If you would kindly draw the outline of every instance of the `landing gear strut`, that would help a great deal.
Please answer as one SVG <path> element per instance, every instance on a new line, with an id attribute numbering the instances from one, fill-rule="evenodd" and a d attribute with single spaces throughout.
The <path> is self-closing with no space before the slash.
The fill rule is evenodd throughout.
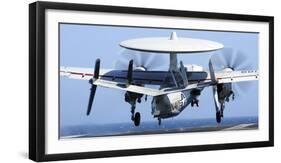
<path id="1" fill-rule="evenodd" d="M 161 118 L 158 117 L 158 124 L 160 127 L 161 123 Z"/>
<path id="2" fill-rule="evenodd" d="M 129 103 L 131 106 L 131 119 L 133 122 L 135 126 L 139 126 L 140 124 L 141 116 L 139 112 L 135 113 L 136 106 L 136 102 L 141 103 L 141 99 L 143 95 L 141 94 L 129 92 L 126 92 L 125 95 L 125 101 Z"/>
<path id="3" fill-rule="evenodd" d="M 135 104 L 134 103 L 131 107 L 131 120 L 134 121 L 135 108 Z"/>

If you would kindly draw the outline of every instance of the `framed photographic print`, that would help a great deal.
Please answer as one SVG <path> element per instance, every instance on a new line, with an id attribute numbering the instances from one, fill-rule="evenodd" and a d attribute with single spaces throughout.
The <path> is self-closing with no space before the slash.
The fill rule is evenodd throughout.
<path id="1" fill-rule="evenodd" d="M 29 5 L 29 73 L 29 158 L 35 161 L 44 161 L 137 155 L 229 149 L 273 146 L 273 17 L 267 16 L 245 15 L 143 8 L 47 2 L 36 2 Z"/>

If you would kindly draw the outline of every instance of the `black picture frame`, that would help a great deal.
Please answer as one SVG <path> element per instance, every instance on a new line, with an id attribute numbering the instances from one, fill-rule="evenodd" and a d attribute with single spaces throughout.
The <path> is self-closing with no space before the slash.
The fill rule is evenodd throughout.
<path id="1" fill-rule="evenodd" d="M 227 149 L 263 147 L 274 146 L 274 112 L 273 108 L 274 100 L 274 17 L 268 16 L 246 15 L 218 13 L 171 10 L 161 9 L 143 8 L 111 6 L 65 3 L 45 2 L 35 2 L 29 5 L 29 159 L 36 161 L 50 161 L 61 160 L 80 159 L 93 158 L 110 157 L 123 156 L 142 155 L 153 154 L 172 153 L 196 151 L 218 150 Z M 45 11 L 48 9 L 57 9 L 73 11 L 86 11 L 105 12 L 131 14 L 152 15 L 158 15 L 180 17 L 205 18 L 211 19 L 236 20 L 246 21 L 267 22 L 269 23 L 269 84 L 268 88 L 269 94 L 269 134 L 269 141 L 238 143 L 207 145 L 171 147 L 159 147 L 147 149 L 120 150 L 112 151 L 87 152 L 79 153 L 53 154 L 46 154 L 45 151 L 45 83 L 45 18 Z"/>

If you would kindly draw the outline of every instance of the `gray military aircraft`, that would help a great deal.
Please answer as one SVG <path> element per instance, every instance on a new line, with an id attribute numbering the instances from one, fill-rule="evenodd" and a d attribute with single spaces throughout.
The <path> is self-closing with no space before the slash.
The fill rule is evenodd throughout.
<path id="1" fill-rule="evenodd" d="M 127 40 L 120 43 L 121 47 L 132 50 L 146 52 L 137 57 L 132 54 L 131 59 L 127 62 L 126 69 L 100 69 L 100 59 L 96 60 L 95 69 L 68 67 L 61 67 L 60 72 L 61 76 L 75 79 L 88 80 L 91 85 L 91 89 L 89 99 L 87 111 L 87 115 L 90 114 L 97 86 L 111 88 L 125 91 L 124 100 L 131 105 L 131 119 L 136 127 L 140 125 L 141 116 L 139 112 L 135 113 L 136 107 L 136 102 L 141 103 L 143 96 L 147 101 L 147 96 L 152 96 L 151 108 L 153 117 L 158 119 L 159 126 L 162 119 L 174 117 L 178 115 L 190 104 L 192 107 L 199 106 L 199 97 L 204 88 L 208 87 L 212 87 L 216 113 L 215 115 L 217 123 L 221 123 L 221 118 L 224 116 L 225 102 L 229 102 L 231 97 L 234 101 L 235 92 L 232 85 L 237 82 L 242 82 L 258 80 L 259 76 L 258 71 L 244 69 L 248 66 L 242 66 L 246 56 L 234 56 L 229 53 L 222 55 L 213 55 L 209 61 L 209 71 L 204 71 L 202 66 L 194 65 L 184 65 L 182 61 L 178 63 L 177 58 L 177 54 L 190 54 L 214 51 L 221 49 L 227 51 L 222 44 L 213 41 L 198 39 L 184 38 L 178 37 L 173 31 L 170 37 L 162 37 L 142 38 Z M 157 62 L 157 58 L 149 61 L 148 57 L 142 57 L 145 55 L 153 55 L 148 52 L 158 53 L 165 55 L 169 54 L 170 60 L 169 69 L 161 71 L 149 70 L 149 66 L 153 65 L 154 61 Z M 160 88 L 149 88 L 148 85 L 156 85 Z M 217 71 L 214 70 L 219 67 Z"/>

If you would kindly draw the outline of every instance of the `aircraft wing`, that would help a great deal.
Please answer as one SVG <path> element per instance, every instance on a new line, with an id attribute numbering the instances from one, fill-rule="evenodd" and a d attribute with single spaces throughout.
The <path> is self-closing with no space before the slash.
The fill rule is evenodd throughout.
<path id="1" fill-rule="evenodd" d="M 70 67 L 60 67 L 60 76 L 61 76 L 73 79 L 85 80 L 89 80 L 93 77 L 94 69 L 86 68 Z"/>
<path id="2" fill-rule="evenodd" d="M 171 74 L 167 71 L 133 71 L 133 79 L 132 83 L 134 84 L 145 85 L 147 84 L 152 85 L 161 85 L 166 78 L 166 77 L 170 75 Z M 60 67 L 60 75 L 69 78 L 81 80 L 89 80 L 93 77 L 94 69 L 85 68 L 71 67 Z M 122 83 L 126 83 L 127 81 L 127 75 L 128 71 L 126 70 L 120 70 L 104 69 L 100 69 L 100 71 L 99 78 L 104 80 L 117 82 Z"/>
<path id="3" fill-rule="evenodd" d="M 99 86 L 133 92 L 147 95 L 152 96 L 157 96 L 172 93 L 189 90 L 197 88 L 201 88 L 206 87 L 213 85 L 217 83 L 228 83 L 245 81 L 256 80 L 258 79 L 259 75 L 257 71 L 229 71 L 215 72 L 214 76 L 216 79 L 215 81 L 210 78 L 212 78 L 210 74 L 204 72 L 202 73 L 190 73 L 188 79 L 189 77 L 189 84 L 184 87 L 178 87 L 162 89 L 150 88 L 138 85 L 147 85 L 145 84 L 154 85 L 160 85 L 164 82 L 172 82 L 164 80 L 171 77 L 170 72 L 166 71 L 133 71 L 133 80 L 131 84 L 127 84 L 127 75 L 128 71 L 124 70 L 101 69 L 99 75 L 99 79 L 94 80 L 92 84 Z M 85 68 L 65 67 L 61 67 L 60 71 L 60 75 L 63 76 L 74 79 L 84 80 L 88 80 L 92 79 L 94 70 Z"/>
<path id="4" fill-rule="evenodd" d="M 224 72 L 215 73 L 216 77 L 218 83 L 227 83 L 240 82 L 247 81 L 258 80 L 259 76 L 259 75 L 258 71 L 252 70 L 243 70 L 241 71 Z"/>

